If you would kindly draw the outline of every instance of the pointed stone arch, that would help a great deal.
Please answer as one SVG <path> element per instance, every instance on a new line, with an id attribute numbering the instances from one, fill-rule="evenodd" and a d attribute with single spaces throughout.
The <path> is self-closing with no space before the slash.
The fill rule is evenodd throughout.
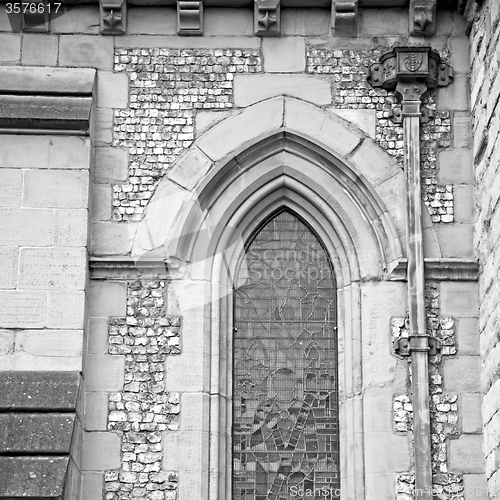
<path id="1" fill-rule="evenodd" d="M 385 281 L 394 267 L 403 259 L 405 196 L 403 171 L 395 161 L 360 130 L 333 113 L 296 99 L 274 98 L 254 105 L 218 123 L 205 132 L 175 164 L 160 182 L 149 204 L 135 239 L 133 252 L 137 260 L 160 257 L 178 270 L 170 283 L 170 308 L 183 316 L 183 355 L 167 360 L 167 391 L 181 392 L 181 430 L 165 435 L 166 468 L 180 468 L 180 498 L 206 497 L 210 500 L 230 500 L 231 482 L 228 452 L 231 426 L 232 294 L 235 272 L 248 238 L 269 214 L 287 206 L 308 223 L 322 241 L 333 263 L 338 289 L 339 344 L 342 350 L 339 362 L 339 383 L 343 494 L 348 498 L 377 498 L 393 492 L 394 472 L 409 470 L 407 441 L 388 433 L 385 438 L 394 451 L 388 463 L 372 468 L 373 451 L 365 436 L 377 435 L 377 423 L 363 421 L 368 398 L 363 395 L 364 387 L 390 385 L 390 375 L 397 367 L 388 345 L 376 360 L 384 369 L 374 368 L 374 381 L 364 382 L 365 362 L 363 352 L 374 354 L 362 342 L 368 327 L 362 303 L 365 298 L 364 283 L 371 281 L 388 283 L 387 288 L 396 299 L 388 315 L 405 315 L 405 296 L 402 284 Z M 424 223 L 436 257 L 441 254 L 427 212 Z M 195 455 L 175 453 L 188 448 L 196 450 Z"/>

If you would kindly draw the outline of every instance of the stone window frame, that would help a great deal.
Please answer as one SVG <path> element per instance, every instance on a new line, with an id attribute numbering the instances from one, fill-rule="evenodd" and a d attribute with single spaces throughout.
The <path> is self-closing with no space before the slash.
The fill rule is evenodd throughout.
<path id="1" fill-rule="evenodd" d="M 211 500 L 229 500 L 231 496 L 230 458 L 231 420 L 232 282 L 238 261 L 244 250 L 244 243 L 260 223 L 280 207 L 287 206 L 308 223 L 325 245 L 334 267 L 338 290 L 338 336 L 343 355 L 339 356 L 339 411 L 341 434 L 341 489 L 346 498 L 368 498 L 378 479 L 376 471 L 365 471 L 365 464 L 373 464 L 375 449 L 366 450 L 367 434 L 375 432 L 373 421 L 363 422 L 364 402 L 361 358 L 363 327 L 361 285 L 364 279 L 387 276 L 403 259 L 401 243 L 404 238 L 404 174 L 393 159 L 360 131 L 333 114 L 291 98 L 279 98 L 266 101 L 266 109 L 278 102 L 283 112 L 283 125 L 267 132 L 242 140 L 249 127 L 242 129 L 242 117 L 252 106 L 239 115 L 224 120 L 197 139 L 186 154 L 205 152 L 214 163 L 191 187 L 191 197 L 180 204 L 169 231 L 158 224 L 152 214 L 148 228 L 152 243 L 164 241 L 150 252 L 154 255 L 162 254 L 165 261 L 176 263 L 178 269 L 170 284 L 172 311 L 183 316 L 183 342 L 185 355 L 167 360 L 167 390 L 182 391 L 180 431 L 164 434 L 165 470 L 179 470 L 179 498 L 193 498 L 200 494 Z M 197 379 L 188 390 L 184 379 L 175 385 L 176 372 L 182 364 L 198 373 Z M 304 132 L 305 122 L 308 129 L 326 129 L 331 133 L 320 138 Z M 157 189 L 159 207 L 171 180 L 167 179 Z M 193 449 L 179 466 L 176 450 Z M 385 489 L 393 491 L 393 473 L 385 473 Z M 359 137 L 346 150 L 345 135 Z M 227 151 L 218 157 L 209 149 L 214 145 Z M 183 156 L 173 168 L 182 167 Z"/>

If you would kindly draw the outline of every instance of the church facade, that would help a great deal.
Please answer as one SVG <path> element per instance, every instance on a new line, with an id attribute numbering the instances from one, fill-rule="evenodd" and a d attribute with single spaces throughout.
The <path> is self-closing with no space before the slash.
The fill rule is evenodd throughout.
<path id="1" fill-rule="evenodd" d="M 97 3 L 0 3 L 0 488 L 0 499 L 129 500 L 413 499 L 472 500 L 500 499 L 499 239 L 499 71 L 500 4 L 493 0 L 221 0 L 191 1 L 102 0 Z"/>

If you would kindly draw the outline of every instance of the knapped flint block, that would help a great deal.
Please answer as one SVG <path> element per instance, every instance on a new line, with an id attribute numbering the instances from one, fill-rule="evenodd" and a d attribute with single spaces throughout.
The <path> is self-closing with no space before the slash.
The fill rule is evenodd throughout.
<path id="1" fill-rule="evenodd" d="M 26 410 L 43 411 L 74 410 L 76 406 L 77 394 L 81 375 L 77 372 L 0 372 L 0 410 Z"/>
<path id="2" fill-rule="evenodd" d="M 62 491 L 64 480 L 68 462 L 68 457 L 0 457 L 0 497 L 5 499 L 26 498 L 46 500 L 60 498 Z"/>
<path id="3" fill-rule="evenodd" d="M 46 454 L 44 453 L 61 454 L 69 452 L 75 413 L 66 414 L 46 413 L 31 414 L 23 413 L 6 413 L 0 415 L 0 449 L 5 452 L 12 453 L 31 453 Z"/>

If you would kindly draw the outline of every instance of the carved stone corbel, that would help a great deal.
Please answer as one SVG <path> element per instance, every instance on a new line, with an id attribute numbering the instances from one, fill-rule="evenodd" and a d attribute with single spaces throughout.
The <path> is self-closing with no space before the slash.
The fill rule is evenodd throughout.
<path id="1" fill-rule="evenodd" d="M 414 36 L 422 36 L 426 37 L 433 36 L 436 30 L 436 16 L 437 0 L 410 0 L 410 9 L 409 22 L 410 34 Z"/>
<path id="2" fill-rule="evenodd" d="M 22 15 L 22 31 L 29 33 L 50 33 L 50 8 L 54 8 L 54 6 L 48 4 L 47 0 L 42 0 L 38 2 L 37 1 L 27 4 L 23 4 Z M 26 5 L 27 9 L 23 9 Z"/>
<path id="3" fill-rule="evenodd" d="M 357 30 L 357 22 L 358 0 L 332 0 L 332 29 L 336 35 L 345 36 L 356 36 Z"/>
<path id="4" fill-rule="evenodd" d="M 254 0 L 254 31 L 256 35 L 263 36 L 279 36 L 281 32 L 280 11 L 280 0 Z"/>
<path id="5" fill-rule="evenodd" d="M 177 0 L 177 31 L 179 35 L 203 35 L 203 0 Z"/>
<path id="6" fill-rule="evenodd" d="M 103 35 L 118 35 L 125 34 L 126 30 L 127 10 L 126 0 L 99 0 L 100 12 L 100 33 Z"/>

